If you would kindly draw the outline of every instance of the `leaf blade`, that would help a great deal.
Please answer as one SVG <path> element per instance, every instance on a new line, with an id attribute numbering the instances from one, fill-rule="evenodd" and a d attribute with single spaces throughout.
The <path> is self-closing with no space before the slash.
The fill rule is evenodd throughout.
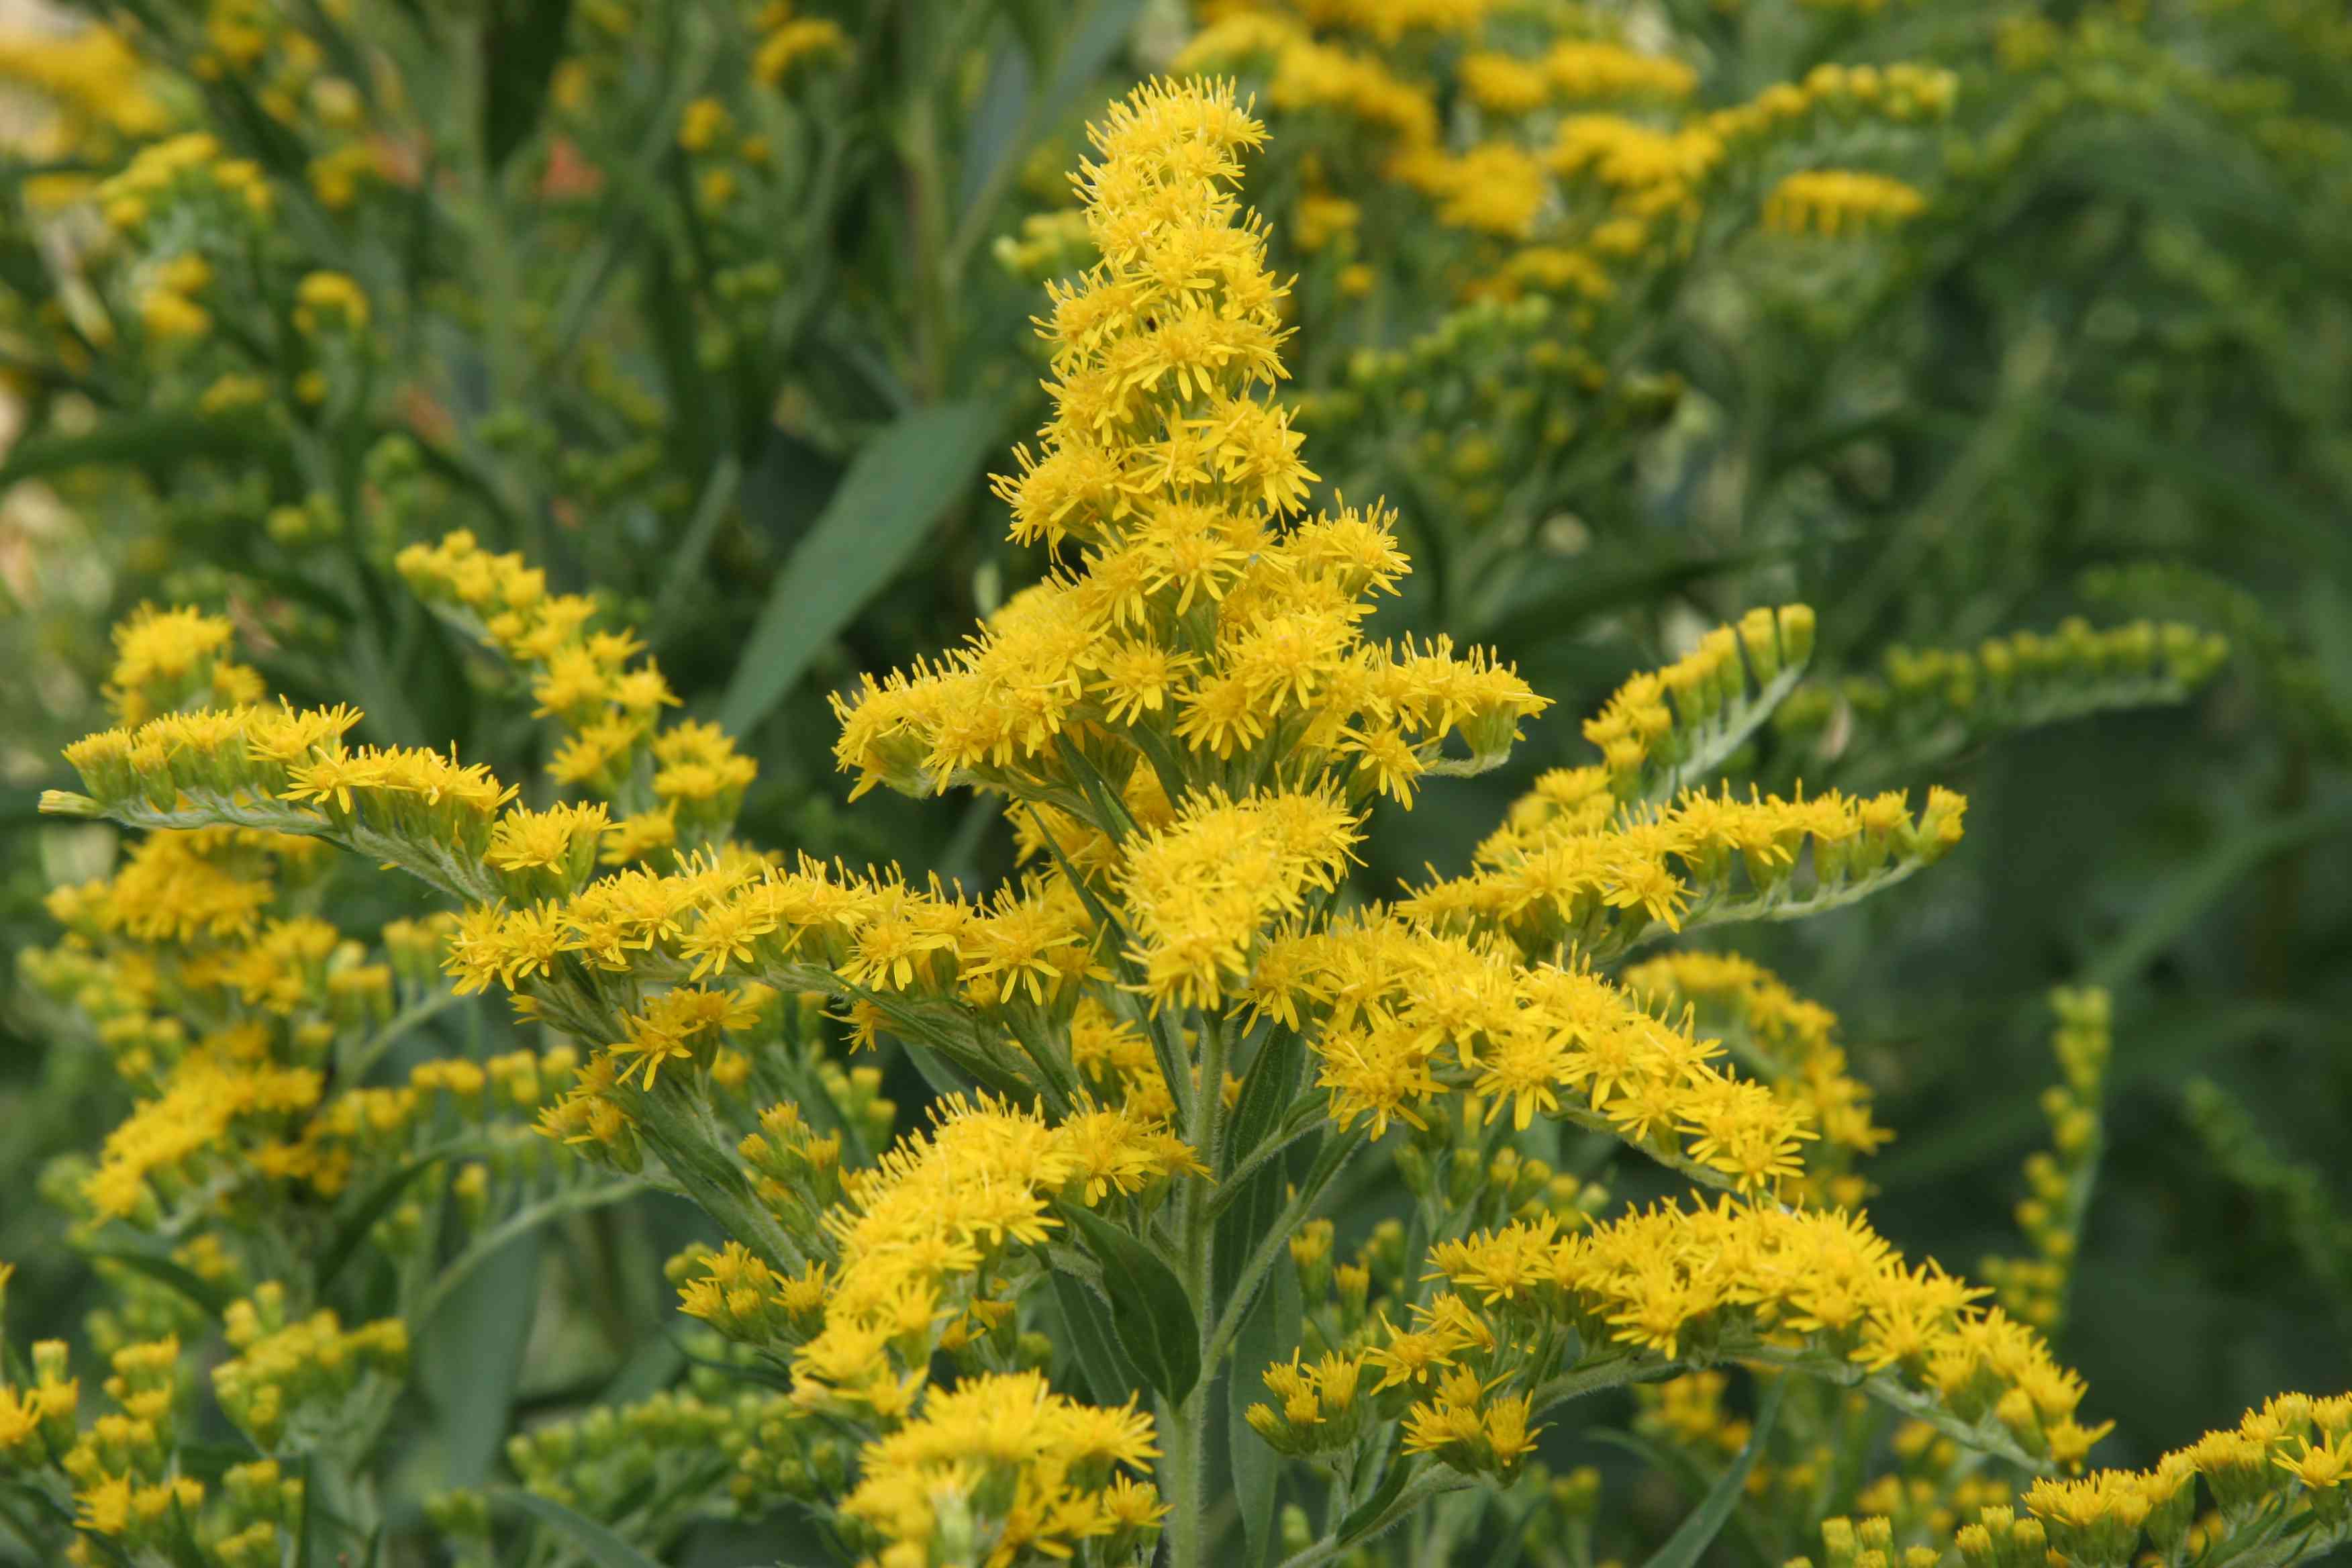
<path id="1" fill-rule="evenodd" d="M 1164 1262 L 1140 1241 L 1087 1209 L 1066 1205 L 1061 1213 L 1103 1267 L 1104 1289 L 1111 1301 L 1112 1330 L 1123 1350 L 1148 1384 L 1172 1404 L 1181 1402 L 1198 1382 L 1201 1369 L 1199 1324 L 1181 1284 Z"/>
<path id="2" fill-rule="evenodd" d="M 1279 1457 L 1247 1422 L 1246 1411 L 1263 1389 L 1263 1372 L 1278 1359 L 1280 1347 L 1299 1343 L 1303 1312 L 1295 1272 L 1276 1270 L 1271 1288 L 1263 1291 L 1236 1335 L 1228 1383 L 1228 1438 L 1236 1495 L 1247 1552 L 1245 1568 L 1259 1568 L 1270 1562 L 1278 1534 L 1275 1528 L 1276 1509 L 1279 1500 Z"/>
<path id="3" fill-rule="evenodd" d="M 1085 1285 L 1066 1272 L 1055 1268 L 1052 1277 L 1053 1289 L 1066 1331 L 1069 1334 L 1093 1403 L 1108 1406 L 1129 1397 L 1140 1398 L 1149 1393 L 1148 1384 L 1104 1328 L 1096 1302 Z"/>
<path id="4" fill-rule="evenodd" d="M 510 4 L 492 5 L 484 40 L 487 75 L 482 110 L 483 147 L 488 166 L 496 171 L 523 144 L 539 123 L 556 67 L 562 56 L 572 0 L 510 0 Z"/>
<path id="5" fill-rule="evenodd" d="M 1277 1129 L 1294 1094 L 1305 1054 L 1302 1039 L 1292 1030 L 1276 1029 L 1260 1047 L 1240 1087 L 1222 1164 L 1226 1174 Z M 1283 1160 L 1273 1158 L 1242 1179 L 1241 1190 L 1219 1215 L 1213 1254 L 1216 1279 L 1212 1299 L 1221 1306 L 1233 1291 L 1252 1243 L 1270 1226 L 1284 1206 L 1289 1173 Z"/>
<path id="6" fill-rule="evenodd" d="M 535 1517 L 570 1538 L 583 1556 L 597 1568 L 661 1568 L 657 1562 L 602 1524 L 558 1502 L 516 1488 L 499 1488 L 491 1494 L 499 1500 Z"/>
<path id="7" fill-rule="evenodd" d="M 1771 1436 L 1790 1376 L 1783 1373 L 1766 1388 L 1748 1442 L 1735 1460 L 1717 1479 L 1699 1506 L 1644 1564 L 1644 1568 L 1695 1568 L 1700 1557 L 1723 1529 L 1744 1493 L 1746 1480 Z"/>
<path id="8" fill-rule="evenodd" d="M 996 412 L 980 400 L 967 399 L 918 410 L 898 418 L 861 450 L 820 514 L 775 579 L 720 703 L 718 722 L 736 735 L 746 735 L 773 711 L 821 649 L 881 590 L 976 475 L 996 433 Z"/>

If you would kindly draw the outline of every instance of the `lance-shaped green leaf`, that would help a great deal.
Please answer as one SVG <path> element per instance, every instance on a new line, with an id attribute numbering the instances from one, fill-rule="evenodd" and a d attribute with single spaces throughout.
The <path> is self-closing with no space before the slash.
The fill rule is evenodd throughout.
<path id="1" fill-rule="evenodd" d="M 1749 1440 L 1691 1515 L 1644 1564 L 1644 1568 L 1695 1568 L 1700 1557 L 1722 1530 L 1745 1492 L 1746 1480 L 1772 1434 L 1790 1377 L 1785 1374 L 1771 1381 L 1765 1390 Z"/>
<path id="2" fill-rule="evenodd" d="M 996 434 L 997 410 L 980 400 L 965 400 L 919 410 L 901 416 L 866 444 L 772 584 L 720 705 L 718 722 L 736 734 L 747 734 L 773 711 L 805 671 L 809 664 L 909 559 L 934 524 L 973 483 Z"/>
<path id="3" fill-rule="evenodd" d="M 1199 1324 L 1181 1283 L 1163 1261 L 1139 1240 L 1088 1210 L 1070 1205 L 1061 1211 L 1073 1231 L 1102 1266 L 1104 1289 L 1111 1303 L 1112 1330 L 1122 1351 L 1147 1384 L 1173 1404 L 1183 1400 L 1198 1381 L 1201 1370 Z"/>

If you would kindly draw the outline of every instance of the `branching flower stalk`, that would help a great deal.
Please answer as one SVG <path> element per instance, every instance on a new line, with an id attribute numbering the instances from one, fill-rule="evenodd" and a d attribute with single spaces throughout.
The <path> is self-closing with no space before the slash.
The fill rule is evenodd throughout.
<path id="1" fill-rule="evenodd" d="M 1290 1561 L 1307 1568 L 1365 1545 L 1440 1493 L 1516 1483 L 1552 1410 L 1603 1390 L 1725 1366 L 1866 1396 L 2025 1475 L 2079 1471 L 2105 1426 L 2077 1419 L 2084 1389 L 2035 1332 L 1930 1262 L 1908 1263 L 1860 1215 L 1854 1163 L 1879 1141 L 1822 1013 L 1754 966 L 1683 951 L 1620 975 L 1623 952 L 1706 925 L 1795 918 L 1893 888 L 1959 842 L 1959 796 L 1737 794 L 1717 773 L 1801 677 L 1814 629 L 1805 606 L 1758 609 L 1621 690 L 1584 729 L 1599 760 L 1544 775 L 1463 873 L 1372 903 L 1348 884 L 1376 796 L 1409 807 L 1433 779 L 1494 767 L 1545 700 L 1487 653 L 1369 635 L 1372 606 L 1409 569 L 1382 508 L 1309 508 L 1314 475 L 1281 405 L 1284 289 L 1235 189 L 1263 132 L 1227 87 L 1153 82 L 1111 108 L 1076 178 L 1095 265 L 1048 296 L 1051 420 L 997 484 L 1015 542 L 1045 547 L 1053 569 L 954 650 L 843 693 L 836 758 L 860 792 L 971 790 L 1002 804 L 1024 858 L 1019 880 L 989 895 L 748 849 L 730 832 L 751 767 L 713 727 L 662 721 L 669 689 L 631 637 L 462 533 L 401 559 L 425 599 L 517 664 L 563 739 L 551 772 L 578 799 L 533 807 L 487 770 L 436 752 L 349 745 L 358 713 L 273 707 L 219 674 L 71 749 L 86 789 L 47 808 L 157 830 L 149 846 L 256 829 L 334 843 L 415 874 L 458 905 L 442 960 L 457 992 L 507 991 L 525 1024 L 567 1036 L 575 1077 L 538 1123 L 572 1158 L 694 1197 L 729 1237 L 673 1263 L 681 1305 L 788 1393 L 713 1417 L 671 1406 L 645 1422 L 733 1435 L 739 1503 L 793 1502 L 862 1563 L 1043 1563 L 1204 1564 L 1219 1554 L 1212 1419 L 1228 1411 L 1244 1544 L 1265 1555 L 1284 1494 L 1320 1511 Z M 2305 1400 L 2293 1466 L 2228 1455 L 2306 1535 L 2260 1534 L 2262 1552 L 2324 1535 L 2337 1489 L 2336 1405 Z M 824 1056 L 829 1017 L 856 1049 L 892 1043 L 961 1085 L 887 1147 L 889 1106 Z M 1553 1163 L 1565 1128 L 1594 1131 L 1699 1191 L 1623 1211 Z M 1339 1260 L 1328 1189 L 1366 1154 L 1391 1159 L 1411 1210 Z M 141 1508 L 141 1481 L 74 1492 L 101 1537 Z M 117 1163 L 108 1201 L 136 1208 L 163 1165 Z M 32 1433 L 55 1379 L 2 1408 Z M 551 1486 L 550 1451 L 526 1444 L 516 1467 Z"/>

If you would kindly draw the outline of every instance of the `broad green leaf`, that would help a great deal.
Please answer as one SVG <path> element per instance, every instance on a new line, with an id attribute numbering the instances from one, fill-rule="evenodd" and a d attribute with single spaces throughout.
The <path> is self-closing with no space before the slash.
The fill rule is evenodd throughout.
<path id="1" fill-rule="evenodd" d="M 1105 1289 L 1110 1300 L 1113 1334 L 1144 1381 L 1172 1403 L 1181 1402 L 1197 1383 L 1201 1371 L 1199 1325 L 1182 1286 L 1164 1262 L 1139 1240 L 1088 1210 L 1073 1205 L 1063 1207 L 1062 1214 L 1102 1266 Z"/>
<path id="2" fill-rule="evenodd" d="M 1724 1527 L 1745 1491 L 1746 1479 L 1772 1435 L 1790 1378 L 1790 1373 L 1773 1379 L 1765 1389 L 1749 1440 L 1700 1504 L 1645 1564 L 1643 1568 L 1692 1568 Z"/>
<path id="3" fill-rule="evenodd" d="M 490 169 L 499 169 L 538 126 L 553 73 L 564 48 L 572 0 L 492 0 L 483 41 L 485 74 L 482 135 L 485 158 Z"/>
<path id="4" fill-rule="evenodd" d="M 444 1484 L 453 1487 L 477 1486 L 488 1478 L 509 1425 L 517 1381 L 537 1300 L 542 1232 L 529 1230 L 500 1248 L 446 1296 L 421 1330 L 422 1352 L 415 1360 L 417 1380 L 439 1414 Z"/>
<path id="5" fill-rule="evenodd" d="M 1054 1293 L 1065 1330 L 1075 1351 L 1093 1404 L 1113 1406 L 1131 1398 L 1143 1399 L 1149 1393 L 1148 1384 L 1125 1355 L 1108 1329 L 1105 1303 L 1069 1273 L 1057 1269 L 1052 1273 Z"/>
<path id="6" fill-rule="evenodd" d="M 719 722 L 738 735 L 747 735 L 773 711 L 819 653 L 907 563 L 938 521 L 971 486 L 996 436 L 997 410 L 980 400 L 964 400 L 908 413 L 867 443 L 773 583 L 719 707 Z"/>
<path id="7" fill-rule="evenodd" d="M 1283 1349 L 1299 1343 L 1303 1314 L 1295 1271 L 1276 1270 L 1271 1288 L 1262 1291 L 1235 1337 L 1228 1383 L 1228 1436 L 1236 1497 L 1248 1551 L 1244 1568 L 1260 1568 L 1270 1561 L 1277 1534 L 1275 1526 L 1281 1457 L 1247 1424 L 1245 1413 L 1251 1404 L 1265 1400 L 1264 1369 L 1283 1358 Z"/>
<path id="8" fill-rule="evenodd" d="M 500 1488 L 490 1494 L 498 1500 L 530 1514 L 565 1537 L 580 1554 L 596 1568 L 661 1568 L 660 1564 L 605 1526 L 561 1503 L 519 1489 Z"/>

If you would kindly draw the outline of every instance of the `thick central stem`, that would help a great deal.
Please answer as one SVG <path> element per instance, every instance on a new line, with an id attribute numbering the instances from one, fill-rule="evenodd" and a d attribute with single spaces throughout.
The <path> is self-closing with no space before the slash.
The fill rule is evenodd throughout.
<path id="1" fill-rule="evenodd" d="M 1207 1537 L 1210 1395 L 1218 1370 L 1209 1360 L 1215 1320 L 1213 1186 L 1210 1177 L 1186 1177 L 1180 1198 L 1181 1277 L 1199 1330 L 1202 1359 L 1196 1382 L 1184 1399 L 1169 1411 L 1171 1429 L 1166 1436 L 1170 1487 L 1165 1500 L 1171 1509 L 1168 1536 L 1171 1568 L 1202 1568 L 1211 1544 Z M 1205 1013 L 1196 1016 L 1200 1058 L 1186 1134 L 1201 1163 L 1213 1172 L 1220 1163 L 1224 1107 L 1223 1089 L 1229 1052 L 1227 1020 Z"/>

